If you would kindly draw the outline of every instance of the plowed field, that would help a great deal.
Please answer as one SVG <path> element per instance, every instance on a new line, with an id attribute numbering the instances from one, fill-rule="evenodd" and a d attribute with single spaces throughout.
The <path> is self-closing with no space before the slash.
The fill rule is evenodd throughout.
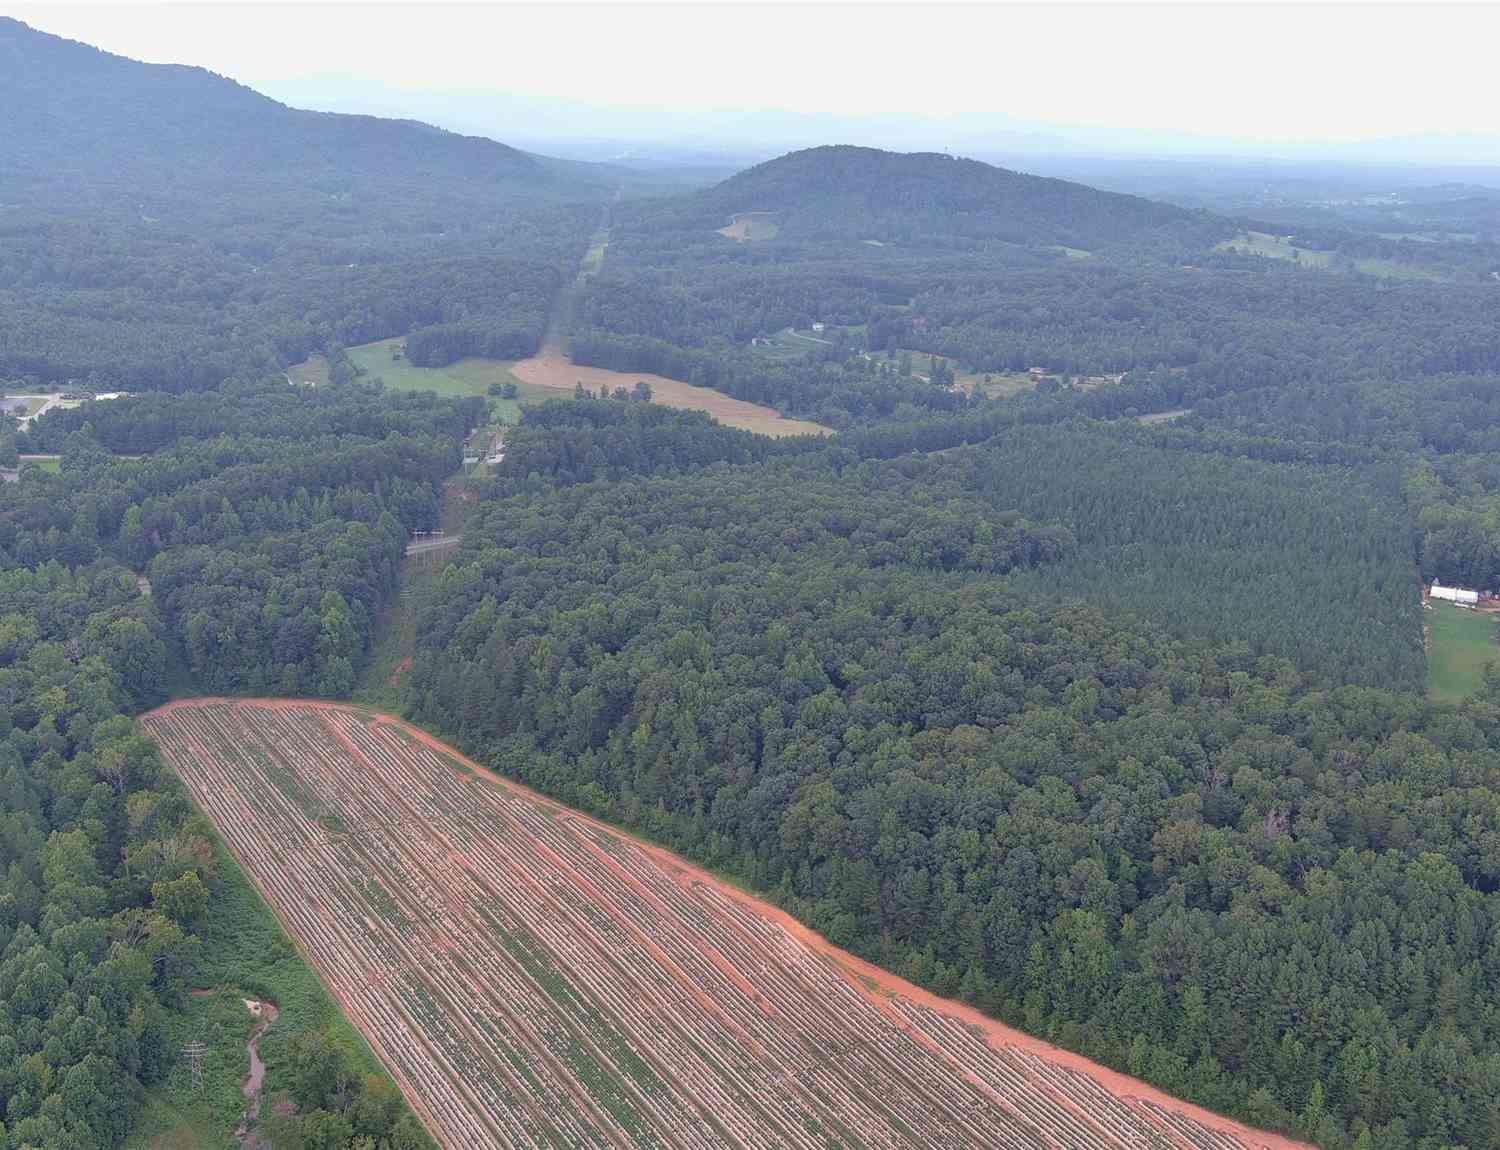
<path id="1" fill-rule="evenodd" d="M 1291 1150 L 1291 1141 L 1253 1132 L 945 1003 L 836 949 L 777 911 L 652 848 L 488 774 L 423 734 L 393 719 L 341 706 L 287 701 L 188 700 L 144 717 L 169 760 L 444 1147 L 923 1147 L 1089 1150 Z"/>

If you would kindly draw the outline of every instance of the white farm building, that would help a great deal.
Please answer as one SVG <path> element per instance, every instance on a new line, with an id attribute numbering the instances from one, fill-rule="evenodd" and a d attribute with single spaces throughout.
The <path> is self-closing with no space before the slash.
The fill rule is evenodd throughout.
<path id="1" fill-rule="evenodd" d="M 1429 594 L 1431 599 L 1451 601 L 1462 604 L 1477 604 L 1480 594 L 1474 590 L 1442 586 L 1435 580 L 1431 586 Z"/>

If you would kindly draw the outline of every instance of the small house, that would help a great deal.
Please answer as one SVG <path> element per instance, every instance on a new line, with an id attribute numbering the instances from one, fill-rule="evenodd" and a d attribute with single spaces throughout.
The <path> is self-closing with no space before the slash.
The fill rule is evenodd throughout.
<path id="1" fill-rule="evenodd" d="M 825 331 L 825 325 L 822 321 L 813 322 L 811 330 L 815 333 L 821 333 Z"/>

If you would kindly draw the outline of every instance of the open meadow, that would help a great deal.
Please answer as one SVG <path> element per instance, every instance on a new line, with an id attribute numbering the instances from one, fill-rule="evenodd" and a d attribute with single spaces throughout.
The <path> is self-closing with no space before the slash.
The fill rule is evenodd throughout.
<path id="1" fill-rule="evenodd" d="M 1458 702 L 1480 688 L 1485 665 L 1500 658 L 1500 647 L 1497 643 L 1496 618 L 1492 613 L 1462 608 L 1446 602 L 1432 601 L 1430 610 L 1425 613 L 1429 625 L 1428 694 L 1437 701 Z"/>
<path id="2" fill-rule="evenodd" d="M 380 378 L 388 387 L 399 390 L 430 390 L 445 396 L 461 397 L 486 395 L 491 384 L 515 383 L 520 387 L 521 381 L 510 372 L 512 361 L 472 357 L 464 358 L 442 367 L 422 367 L 413 364 L 398 352 L 405 339 L 398 337 L 349 348 L 346 353 L 365 378 Z"/>
<path id="3" fill-rule="evenodd" d="M 1329 252 L 1294 246 L 1291 238 L 1255 231 L 1247 231 L 1216 245 L 1218 249 L 1267 258 L 1295 262 L 1305 267 L 1325 269 L 1335 266 Z M 1366 256 L 1348 260 L 1342 265 L 1363 274 L 1379 278 L 1435 281 L 1445 279 L 1443 275 L 1430 269 L 1391 259 Z"/>
<path id="4" fill-rule="evenodd" d="M 297 701 L 197 699 L 167 705 L 142 721 L 442 1146 L 711 1147 L 999 1147 L 1019 1150 L 1139 1148 L 1289 1150 L 1287 1139 L 1245 1129 L 947 1003 L 836 949 L 783 914 L 660 851 L 494 777 L 412 727 L 354 707 Z"/>

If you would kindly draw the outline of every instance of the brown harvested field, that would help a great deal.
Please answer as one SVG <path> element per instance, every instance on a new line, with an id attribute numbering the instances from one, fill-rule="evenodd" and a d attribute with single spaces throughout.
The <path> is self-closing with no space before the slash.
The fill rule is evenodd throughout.
<path id="1" fill-rule="evenodd" d="M 168 705 L 142 718 L 167 757 L 443 1147 L 558 1146 L 595 1147 L 992 1147 L 1024 1150 L 1294 1150 L 1296 1143 L 1235 1125 L 930 995 L 835 948 L 787 916 L 671 856 L 494 776 L 396 719 L 350 707 L 301 701 L 194 699 Z"/>
<path id="2" fill-rule="evenodd" d="M 536 357 L 513 364 L 510 372 L 523 383 L 571 396 L 577 384 L 596 392 L 602 387 L 631 389 L 640 380 L 651 386 L 653 401 L 675 408 L 704 411 L 726 425 L 776 437 L 806 434 L 827 434 L 829 429 L 812 422 L 786 418 L 771 408 L 731 397 L 720 392 L 649 373 L 617 372 L 602 368 L 576 365 L 556 346 L 549 343 Z"/>

